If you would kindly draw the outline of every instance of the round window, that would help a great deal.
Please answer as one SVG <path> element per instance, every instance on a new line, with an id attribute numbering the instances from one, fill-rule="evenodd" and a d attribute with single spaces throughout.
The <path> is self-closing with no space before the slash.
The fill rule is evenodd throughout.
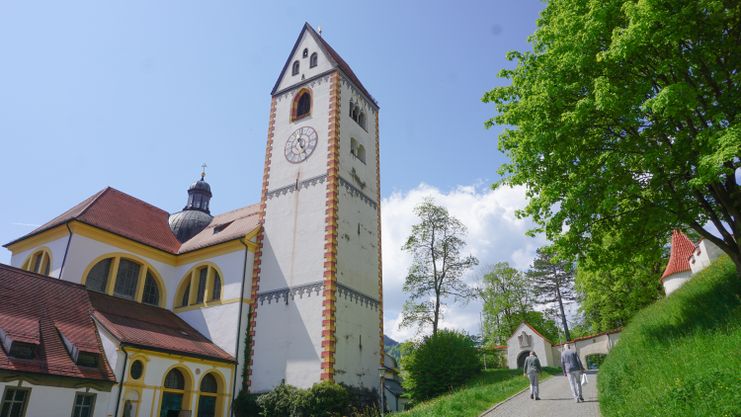
<path id="1" fill-rule="evenodd" d="M 141 361 L 137 360 L 132 363 L 130 370 L 130 374 L 133 379 L 138 379 L 142 376 L 143 370 L 143 365 Z"/>

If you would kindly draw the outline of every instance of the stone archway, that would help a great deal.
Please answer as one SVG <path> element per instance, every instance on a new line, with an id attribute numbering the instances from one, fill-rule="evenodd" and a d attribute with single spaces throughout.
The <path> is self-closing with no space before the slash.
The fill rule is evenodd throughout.
<path id="1" fill-rule="evenodd" d="M 518 354 L 517 359 L 517 368 L 523 368 L 525 359 L 529 356 L 530 352 L 529 350 L 524 350 Z"/>

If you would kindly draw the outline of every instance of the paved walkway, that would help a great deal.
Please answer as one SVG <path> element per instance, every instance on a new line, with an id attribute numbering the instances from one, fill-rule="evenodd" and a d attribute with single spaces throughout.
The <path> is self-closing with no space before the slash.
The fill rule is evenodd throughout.
<path id="1" fill-rule="evenodd" d="M 540 383 L 540 401 L 530 400 L 529 395 L 529 389 L 521 393 L 482 415 L 481 417 L 572 417 L 600 417 L 596 388 L 597 374 L 588 374 L 589 383 L 583 387 L 584 403 L 576 403 L 573 398 L 566 378 L 562 376 L 554 376 L 547 380 Z"/>

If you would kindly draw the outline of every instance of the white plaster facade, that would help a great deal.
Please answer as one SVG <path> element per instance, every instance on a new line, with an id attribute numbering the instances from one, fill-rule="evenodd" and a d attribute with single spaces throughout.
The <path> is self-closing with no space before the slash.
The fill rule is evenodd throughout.
<path id="1" fill-rule="evenodd" d="M 507 345 L 507 364 L 510 369 L 521 367 L 525 357 L 533 350 L 538 357 L 542 366 L 560 367 L 560 356 L 563 351 L 564 344 L 554 344 L 536 331 L 526 323 L 522 323 L 508 340 Z M 613 331 L 592 336 L 575 339 L 571 343 L 577 351 L 581 360 L 585 367 L 587 366 L 587 356 L 599 354 L 607 355 L 620 338 L 620 331 Z"/>
<path id="2" fill-rule="evenodd" d="M 113 396 L 111 392 L 97 390 L 82 386 L 78 388 L 64 387 L 58 387 L 42 385 L 35 385 L 25 381 L 14 381 L 10 382 L 0 382 L 0 398 L 5 394 L 6 387 L 13 388 L 21 388 L 30 389 L 25 416 L 30 417 L 66 417 L 72 414 L 76 393 L 95 394 L 95 405 L 92 416 L 95 417 L 107 417 L 111 415 L 108 410 L 108 406 L 112 401 Z"/>
<path id="3" fill-rule="evenodd" d="M 722 255 L 724 252 L 713 243 L 706 239 L 701 239 L 697 244 L 695 250 L 689 260 L 692 275 L 708 267 L 712 262 L 715 259 Z"/>
<path id="4" fill-rule="evenodd" d="M 665 293 L 667 296 L 676 290 L 689 280 L 693 274 L 690 270 L 675 273 L 665 277 L 662 281 L 664 287 Z"/>

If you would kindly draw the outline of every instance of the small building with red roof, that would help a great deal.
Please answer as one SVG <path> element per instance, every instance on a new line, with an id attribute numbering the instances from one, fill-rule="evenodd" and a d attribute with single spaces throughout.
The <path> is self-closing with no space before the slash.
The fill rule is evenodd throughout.
<path id="1" fill-rule="evenodd" d="M 666 267 L 660 279 L 667 296 L 674 292 L 691 278 L 696 273 L 709 266 L 712 261 L 722 254 L 722 251 L 715 245 L 707 239 L 702 239 L 695 245 L 681 230 L 675 230 L 672 232 L 670 257 Z"/>

